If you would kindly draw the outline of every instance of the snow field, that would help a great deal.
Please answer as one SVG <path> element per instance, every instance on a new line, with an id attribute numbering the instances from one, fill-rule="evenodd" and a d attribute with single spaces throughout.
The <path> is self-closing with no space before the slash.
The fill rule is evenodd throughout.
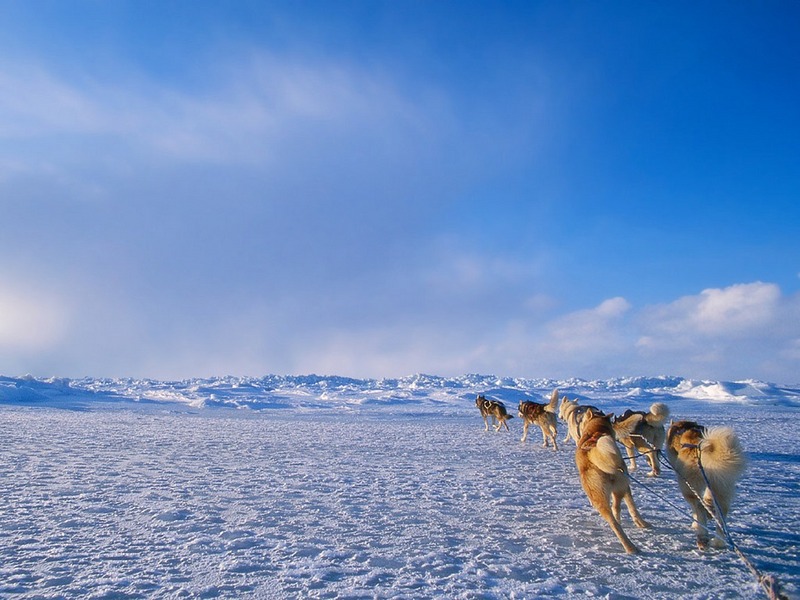
<path id="1" fill-rule="evenodd" d="M 559 452 L 542 448 L 537 427 L 522 445 L 519 419 L 511 420 L 512 432 L 485 432 L 477 410 L 402 412 L 371 410 L 252 411 L 151 407 L 68 410 L 0 405 L 0 595 L 4 598 L 525 598 L 551 597 L 660 598 L 762 598 L 754 579 L 732 551 L 697 552 L 687 516 L 665 505 L 656 493 L 683 507 L 672 473 L 648 480 L 643 461 L 636 475 L 655 495 L 634 483 L 634 496 L 652 530 L 637 530 L 624 511 L 623 526 L 643 554 L 627 557 L 607 525 L 594 513 L 580 488 L 574 464 L 574 444 L 561 442 L 565 429 L 559 424 Z M 800 586 L 800 448 L 794 434 L 798 416 L 790 408 L 685 404 L 671 406 L 676 418 L 695 418 L 710 424 L 732 424 L 750 455 L 750 464 L 729 520 L 736 540 L 758 565 L 776 576 L 793 596 Z"/>

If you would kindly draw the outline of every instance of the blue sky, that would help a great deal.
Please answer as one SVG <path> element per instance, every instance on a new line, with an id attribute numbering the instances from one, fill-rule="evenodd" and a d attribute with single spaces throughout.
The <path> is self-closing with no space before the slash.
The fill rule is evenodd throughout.
<path id="1" fill-rule="evenodd" d="M 759 378 L 784 383 L 800 382 L 800 40 L 800 7 L 794 2 L 291 2 L 1 1 L 0 23 L 0 372 L 12 375 L 184 377 L 305 373 L 390 377 L 416 373 L 598 378 L 665 374 L 717 379 Z"/>

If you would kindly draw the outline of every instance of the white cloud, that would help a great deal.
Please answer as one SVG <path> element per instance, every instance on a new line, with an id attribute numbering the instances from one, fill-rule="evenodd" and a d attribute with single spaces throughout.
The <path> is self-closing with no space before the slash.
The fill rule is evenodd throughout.
<path id="1" fill-rule="evenodd" d="M 553 309 L 553 300 L 548 298 L 545 311 L 529 311 L 523 294 L 517 311 L 504 311 L 473 320 L 463 317 L 460 323 L 449 314 L 430 313 L 420 322 L 379 323 L 361 328 L 331 330 L 320 329 L 310 346 L 307 339 L 292 349 L 293 365 L 301 371 L 315 365 L 324 365 L 328 372 L 394 375 L 423 371 L 452 375 L 465 372 L 488 372 L 514 376 L 581 377 L 670 374 L 701 378 L 724 379 L 758 378 L 793 384 L 800 350 L 800 296 L 784 297 L 777 286 L 758 282 L 704 290 L 697 295 L 684 297 L 667 304 L 637 309 L 621 296 L 608 299 L 593 307 L 546 319 Z M 465 316 L 464 308 L 453 307 L 453 312 Z"/>
<path id="2" fill-rule="evenodd" d="M 618 348 L 623 342 L 622 330 L 623 318 L 631 308 L 630 302 L 621 297 L 615 297 L 604 301 L 594 308 L 577 311 L 556 319 L 547 326 L 545 346 L 551 351 L 567 356 L 572 353 L 605 353 Z"/>
<path id="3" fill-rule="evenodd" d="M 797 297 L 783 297 L 778 286 L 769 283 L 756 282 L 745 284 L 738 284 L 719 289 L 705 289 L 699 295 L 683 297 L 671 303 L 647 307 L 640 312 L 637 325 L 639 333 L 637 349 L 649 358 L 671 354 L 684 357 L 685 362 L 722 368 L 726 364 L 750 362 L 754 371 L 763 369 L 760 365 L 772 362 L 776 370 L 782 354 L 790 353 L 789 349 L 800 335 L 798 320 L 800 305 Z"/>
<path id="4" fill-rule="evenodd" d="M 535 318 L 509 320 L 501 335 L 489 343 L 485 356 L 495 357 L 494 364 L 502 366 L 493 370 L 517 375 L 563 377 L 608 377 L 629 374 L 670 374 L 701 378 L 732 379 L 757 378 L 792 384 L 800 378 L 797 367 L 800 350 L 800 294 L 785 297 L 775 284 L 755 282 L 705 290 L 696 295 L 683 297 L 664 304 L 637 308 L 621 297 L 608 299 L 593 308 L 578 310 L 541 322 L 542 314 Z"/>
<path id="5" fill-rule="evenodd" d="M 779 314 L 781 299 L 780 289 L 775 284 L 755 283 L 733 285 L 722 289 L 705 289 L 699 295 L 683 297 L 669 304 L 654 306 L 643 311 L 643 327 L 650 337 L 657 338 L 662 336 L 673 340 L 688 337 L 695 338 L 699 336 L 722 337 L 746 335 L 751 332 L 759 332 L 774 322 Z"/>
<path id="6" fill-rule="evenodd" d="M 667 364 L 672 372 L 698 377 L 721 378 L 741 378 L 756 377 L 792 383 L 797 377 L 793 363 L 800 338 L 800 295 L 784 296 L 779 287 L 770 283 L 755 282 L 722 288 L 706 289 L 697 295 L 683 297 L 667 304 L 646 307 L 638 314 L 636 324 L 638 335 L 636 348 L 641 364 Z"/>

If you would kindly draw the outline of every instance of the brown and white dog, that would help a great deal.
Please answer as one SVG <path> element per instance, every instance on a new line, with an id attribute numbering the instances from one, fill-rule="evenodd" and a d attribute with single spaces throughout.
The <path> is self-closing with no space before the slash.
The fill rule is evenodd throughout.
<path id="1" fill-rule="evenodd" d="M 632 497 L 627 469 L 616 442 L 610 415 L 598 415 L 590 408 L 586 413 L 582 429 L 583 433 L 577 444 L 575 458 L 582 486 L 591 504 L 608 523 L 627 553 L 637 553 L 638 549 L 625 534 L 620 523 L 620 505 L 623 500 L 636 526 L 644 528 L 649 526 L 641 517 Z"/>
<path id="2" fill-rule="evenodd" d="M 563 397 L 559 406 L 558 416 L 567 424 L 567 434 L 563 441 L 566 442 L 571 438 L 577 443 L 581 436 L 582 425 L 587 410 L 592 409 L 595 415 L 603 415 L 604 413 L 597 407 L 589 405 L 579 405 L 577 399 L 570 401 L 567 397 Z"/>
<path id="3" fill-rule="evenodd" d="M 523 434 L 521 440 L 523 442 L 527 439 L 528 428 L 531 424 L 535 424 L 539 426 L 542 432 L 543 440 L 543 447 L 547 447 L 551 440 L 555 451 L 557 448 L 557 420 L 556 416 L 558 397 L 558 391 L 554 390 L 551 396 L 550 402 L 546 404 L 529 401 L 521 401 L 518 407 L 518 416 L 523 419 Z"/>
<path id="4" fill-rule="evenodd" d="M 503 425 L 509 432 L 510 430 L 506 422 L 514 416 L 508 413 L 505 406 L 502 401 L 486 399 L 482 394 L 476 397 L 476 405 L 480 411 L 485 424 L 485 430 L 488 431 L 489 427 L 489 419 L 492 419 L 495 431 L 499 431 Z"/>
<path id="5" fill-rule="evenodd" d="M 644 454 L 651 468 L 649 476 L 660 476 L 659 452 L 661 452 L 666 436 L 664 424 L 670 413 L 669 408 L 666 404 L 657 402 L 651 405 L 649 412 L 628 410 L 622 415 L 615 419 L 613 425 L 618 441 L 623 444 L 626 448 L 629 459 L 629 471 L 636 471 L 636 452 Z"/>
<path id="6" fill-rule="evenodd" d="M 735 492 L 735 486 L 746 465 L 745 457 L 737 436 L 730 427 L 704 427 L 693 421 L 679 421 L 671 424 L 667 433 L 666 454 L 675 471 L 682 494 L 693 510 L 697 531 L 697 544 L 700 549 L 708 548 L 710 536 L 707 526 L 709 515 L 716 515 L 716 503 L 723 518 L 727 515 Z M 725 547 L 725 542 L 718 538 L 713 544 Z M 718 522 L 716 533 L 720 536 L 722 532 Z"/>

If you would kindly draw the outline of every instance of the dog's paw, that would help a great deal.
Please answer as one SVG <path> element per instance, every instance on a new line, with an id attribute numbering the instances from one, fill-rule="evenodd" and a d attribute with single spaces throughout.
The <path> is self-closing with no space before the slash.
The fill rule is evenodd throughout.
<path id="1" fill-rule="evenodd" d="M 711 540 L 711 547 L 715 548 L 716 549 L 723 549 L 727 548 L 727 543 L 722 539 L 716 537 Z"/>

